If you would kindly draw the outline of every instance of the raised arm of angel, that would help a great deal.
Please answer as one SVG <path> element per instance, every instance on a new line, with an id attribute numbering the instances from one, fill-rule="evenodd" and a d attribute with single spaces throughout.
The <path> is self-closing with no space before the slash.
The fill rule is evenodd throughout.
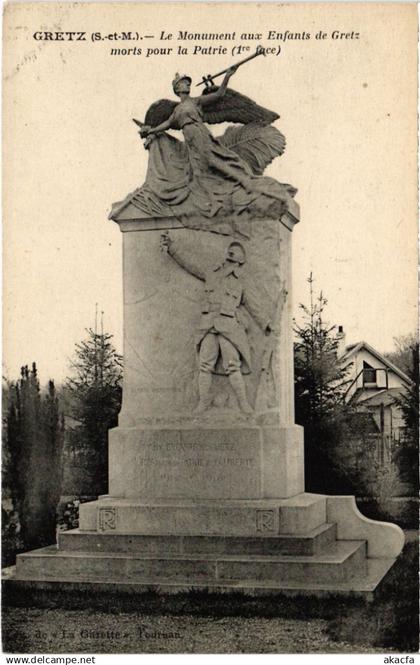
<path id="1" fill-rule="evenodd" d="M 227 85 L 231 77 L 237 70 L 237 66 L 231 66 L 227 71 L 222 83 L 219 88 L 215 87 L 214 91 L 203 94 L 194 100 L 201 106 L 204 107 L 216 102 L 222 97 L 223 97 L 226 91 Z"/>

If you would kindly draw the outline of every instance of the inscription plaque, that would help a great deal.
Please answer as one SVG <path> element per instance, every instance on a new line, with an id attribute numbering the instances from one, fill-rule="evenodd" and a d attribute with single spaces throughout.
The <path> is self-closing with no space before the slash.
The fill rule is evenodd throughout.
<path id="1" fill-rule="evenodd" d="M 172 430 L 161 430 L 147 431 L 133 444 L 129 445 L 130 431 L 123 438 L 120 431 L 116 444 L 110 445 L 110 467 L 111 473 L 110 494 L 116 496 L 144 496 L 160 498 L 171 497 L 236 498 L 260 497 L 261 481 L 260 467 L 261 457 L 261 437 L 259 429 L 250 429 L 240 430 L 204 430 L 200 431 Z M 120 468 L 124 459 L 124 469 Z M 131 489 L 131 494 L 127 493 L 127 488 Z"/>

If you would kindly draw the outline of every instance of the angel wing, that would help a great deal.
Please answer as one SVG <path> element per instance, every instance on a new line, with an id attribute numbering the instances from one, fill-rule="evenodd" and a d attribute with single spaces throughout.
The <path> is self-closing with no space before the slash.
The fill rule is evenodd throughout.
<path id="1" fill-rule="evenodd" d="M 231 122 L 245 124 L 254 122 L 258 122 L 263 125 L 269 125 L 279 118 L 278 114 L 258 105 L 251 99 L 229 88 L 227 88 L 223 96 L 214 102 L 202 106 L 203 115 L 203 119 L 205 123 L 214 124 L 224 122 Z M 206 92 L 204 90 L 203 95 L 216 91 L 218 87 L 213 87 Z"/>
<path id="2" fill-rule="evenodd" d="M 161 99 L 151 105 L 146 113 L 145 120 L 144 124 L 155 127 L 168 119 L 171 115 L 174 109 L 178 102 L 171 100 L 165 99 Z"/>
<path id="3" fill-rule="evenodd" d="M 286 140 L 283 134 L 273 126 L 268 126 L 257 123 L 253 123 L 243 126 L 238 126 L 230 127 L 225 131 L 224 135 L 217 138 L 223 145 L 236 153 L 250 166 L 254 174 L 258 175 L 262 175 L 265 169 L 273 160 L 277 156 L 283 154 L 286 144 Z"/>

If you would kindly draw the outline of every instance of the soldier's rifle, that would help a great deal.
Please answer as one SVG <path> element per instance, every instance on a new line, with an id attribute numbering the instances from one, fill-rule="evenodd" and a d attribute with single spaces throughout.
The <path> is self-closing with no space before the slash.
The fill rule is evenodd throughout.
<path id="1" fill-rule="evenodd" d="M 256 410 L 259 411 L 263 410 L 261 407 L 263 400 L 263 377 L 269 377 L 271 363 L 278 337 L 280 333 L 280 327 L 281 319 L 285 303 L 286 303 L 288 293 L 285 287 L 285 283 L 284 280 L 279 294 L 276 305 L 270 328 L 271 328 L 262 355 L 260 369 L 260 378 L 257 390 L 256 403 Z"/>

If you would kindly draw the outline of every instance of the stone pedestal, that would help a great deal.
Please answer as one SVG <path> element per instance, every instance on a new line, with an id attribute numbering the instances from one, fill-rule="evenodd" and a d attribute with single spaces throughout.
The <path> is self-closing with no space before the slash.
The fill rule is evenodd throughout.
<path id="1" fill-rule="evenodd" d="M 170 231 L 172 241 L 201 264 L 220 259 L 234 236 L 188 229 L 175 218 L 143 219 L 132 204 L 121 208 L 115 220 L 123 231 L 124 273 L 124 386 L 119 425 L 109 433 L 109 495 L 80 506 L 80 529 L 59 534 L 58 546 L 18 556 L 16 579 L 21 584 L 68 585 L 133 593 L 153 589 L 168 593 L 205 588 L 208 592 L 314 594 L 371 594 L 401 551 L 405 537 L 397 526 L 369 521 L 358 512 L 353 497 L 328 497 L 304 493 L 303 429 L 294 424 L 292 319 L 291 315 L 291 237 L 294 224 L 298 221 L 298 206 L 292 201 L 288 213 L 279 220 L 256 220 L 235 226 L 248 257 L 243 272 L 244 289 L 252 286 L 272 332 L 263 331 L 248 310 L 241 313 L 250 349 L 251 374 L 244 376 L 247 399 L 254 412 L 242 414 L 227 376 L 214 374 L 209 408 L 198 416 L 194 411 L 198 402 L 198 364 L 195 333 L 200 319 L 204 284 L 160 248 L 162 231 Z"/>
<path id="2" fill-rule="evenodd" d="M 303 459 L 303 430 L 297 426 L 285 428 L 275 427 L 259 427 L 250 425 L 239 428 L 221 428 L 161 429 L 117 428 L 110 432 L 109 458 L 110 474 L 109 494 L 114 497 L 129 498 L 251 499 L 274 498 L 286 498 L 304 492 Z"/>

